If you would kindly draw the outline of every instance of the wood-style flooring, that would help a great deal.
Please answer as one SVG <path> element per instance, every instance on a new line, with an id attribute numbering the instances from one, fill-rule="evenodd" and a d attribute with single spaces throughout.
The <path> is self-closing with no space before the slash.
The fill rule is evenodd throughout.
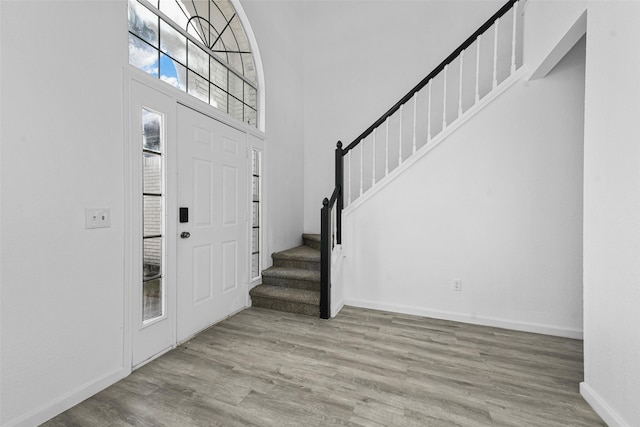
<path id="1" fill-rule="evenodd" d="M 338 317 L 329 321 L 299 315 L 256 308 L 250 308 L 216 325 L 174 350 L 134 372 L 128 377 L 48 422 L 46 426 L 301 426 L 307 427 L 331 425 L 358 426 L 601 426 L 605 425 L 579 395 L 579 383 L 583 378 L 582 341 L 357 308 L 345 307 Z"/>

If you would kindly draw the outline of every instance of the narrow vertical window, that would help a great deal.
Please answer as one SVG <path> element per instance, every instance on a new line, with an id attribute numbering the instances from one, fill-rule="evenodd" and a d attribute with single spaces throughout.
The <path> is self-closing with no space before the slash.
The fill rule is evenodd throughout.
<path id="1" fill-rule="evenodd" d="M 251 250 L 251 280 L 259 278 L 261 269 L 260 260 L 260 248 L 261 234 L 260 230 L 261 202 L 261 155 L 260 151 L 253 149 L 252 152 L 252 227 Z"/>
<path id="2" fill-rule="evenodd" d="M 165 297 L 163 274 L 164 244 L 164 217 L 163 140 L 164 134 L 162 114 L 142 108 L 142 130 L 143 192 L 142 196 L 143 210 L 143 296 L 142 300 L 143 308 L 143 324 L 163 316 L 165 311 Z"/>

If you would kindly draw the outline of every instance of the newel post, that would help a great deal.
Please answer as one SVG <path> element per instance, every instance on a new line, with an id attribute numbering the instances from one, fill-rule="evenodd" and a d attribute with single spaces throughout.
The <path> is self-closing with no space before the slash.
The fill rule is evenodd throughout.
<path id="1" fill-rule="evenodd" d="M 330 237 L 331 227 L 331 215 L 329 201 L 326 197 L 323 201 L 323 206 L 321 210 L 321 237 L 320 260 L 320 318 L 325 319 L 330 319 L 330 300 L 331 250 L 331 241 Z"/>
<path id="2" fill-rule="evenodd" d="M 344 156 L 342 146 L 342 142 L 338 141 L 335 153 L 335 186 L 338 190 L 336 212 L 336 243 L 341 245 L 341 229 L 343 205 L 344 169 Z"/>

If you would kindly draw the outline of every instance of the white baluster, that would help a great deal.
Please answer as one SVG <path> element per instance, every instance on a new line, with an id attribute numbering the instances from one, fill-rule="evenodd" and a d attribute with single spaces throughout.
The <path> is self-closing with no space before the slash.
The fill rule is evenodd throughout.
<path id="1" fill-rule="evenodd" d="M 351 179 L 351 163 L 352 151 L 349 151 L 348 156 L 349 154 L 348 161 L 348 205 L 350 205 L 352 200 L 351 195 L 352 182 Z"/>
<path id="2" fill-rule="evenodd" d="M 433 79 L 429 81 L 428 86 L 428 109 L 427 130 L 427 143 L 431 141 L 431 101 L 432 87 L 432 83 Z"/>
<path id="3" fill-rule="evenodd" d="M 516 1 L 513 6 L 513 19 L 512 40 L 512 44 L 511 67 L 511 73 L 513 74 L 516 70 L 516 44 L 517 22 L 517 15 L 518 1 Z"/>
<path id="4" fill-rule="evenodd" d="M 376 173 L 376 139 L 377 127 L 373 132 L 373 142 L 372 163 L 372 188 L 375 184 L 376 180 L 375 181 Z"/>
<path id="5" fill-rule="evenodd" d="M 388 153 L 389 143 L 389 117 L 387 117 L 386 122 L 386 130 L 385 151 L 385 176 L 387 175 L 389 171 L 388 165 L 389 151 Z"/>
<path id="6" fill-rule="evenodd" d="M 412 147 L 412 154 L 415 154 L 416 150 L 416 134 L 417 106 L 417 101 L 418 93 L 417 91 L 414 95 L 413 110 L 413 126 Z"/>
<path id="7" fill-rule="evenodd" d="M 459 98 L 458 102 L 459 106 L 458 111 L 458 117 L 461 117 L 463 112 L 462 105 L 462 98 L 463 80 L 463 76 L 464 56 L 465 52 L 464 50 L 461 52 L 460 61 L 459 86 Z"/>
<path id="8" fill-rule="evenodd" d="M 480 55 L 481 35 L 479 35 L 476 41 L 476 73 L 475 96 L 475 103 L 479 102 L 480 98 L 479 93 L 479 86 L 480 64 Z"/>
<path id="9" fill-rule="evenodd" d="M 498 40 L 499 24 L 500 20 L 499 18 L 495 20 L 494 42 L 494 46 L 493 69 L 493 77 L 492 88 L 495 89 L 497 85 L 497 66 L 498 44 Z"/>
<path id="10" fill-rule="evenodd" d="M 334 206 L 331 210 L 332 218 L 332 238 L 331 242 L 332 242 L 331 248 L 333 249 L 335 247 L 335 243 L 337 232 L 337 210 L 335 204 Z"/>
<path id="11" fill-rule="evenodd" d="M 361 197 L 363 193 L 363 170 L 364 168 L 363 161 L 364 141 L 364 139 L 360 141 L 360 187 L 359 192 Z"/>
<path id="12" fill-rule="evenodd" d="M 403 103 L 400 107 L 399 120 L 399 149 L 398 154 L 399 156 L 398 165 L 402 165 L 402 141 L 403 137 L 402 139 L 403 115 L 404 105 Z"/>
<path id="13" fill-rule="evenodd" d="M 447 88 L 447 76 L 448 64 L 446 64 L 444 70 L 444 80 L 443 101 L 443 113 L 442 130 L 444 130 L 445 129 L 447 125 L 446 120 Z"/>

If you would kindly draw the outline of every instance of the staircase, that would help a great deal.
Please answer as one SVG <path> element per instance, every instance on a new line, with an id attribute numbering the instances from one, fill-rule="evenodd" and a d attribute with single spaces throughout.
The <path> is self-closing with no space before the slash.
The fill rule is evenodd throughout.
<path id="1" fill-rule="evenodd" d="M 304 245 L 272 254 L 273 266 L 262 272 L 262 284 L 255 287 L 250 291 L 253 306 L 275 310 L 289 312 L 318 317 L 320 313 L 319 309 L 320 299 L 320 234 L 302 234 Z"/>

